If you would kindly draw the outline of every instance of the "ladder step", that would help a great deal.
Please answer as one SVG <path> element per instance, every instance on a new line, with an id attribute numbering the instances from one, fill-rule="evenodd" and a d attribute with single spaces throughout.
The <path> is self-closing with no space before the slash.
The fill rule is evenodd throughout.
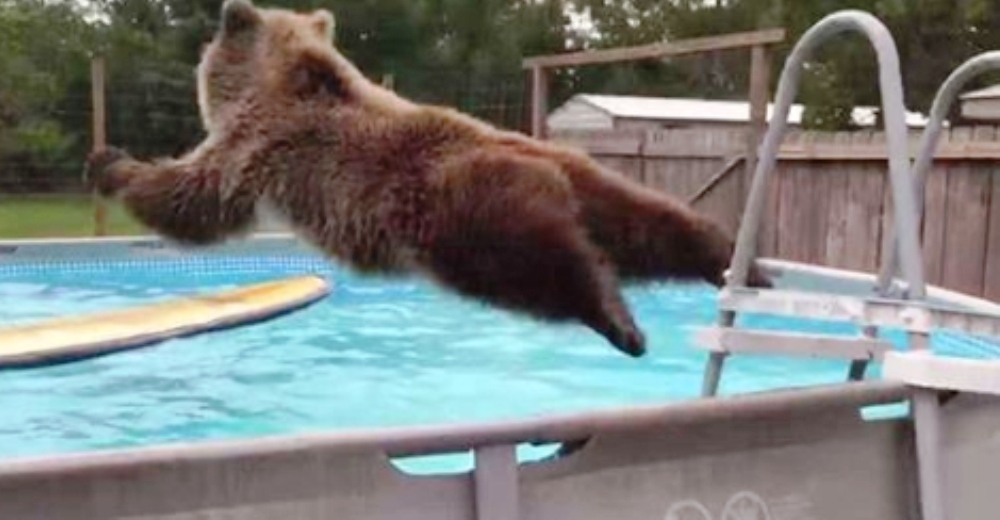
<path id="1" fill-rule="evenodd" d="M 976 360 L 938 356 L 927 350 L 904 352 L 890 352 L 885 355 L 882 373 L 885 380 L 896 380 L 909 385 L 938 390 L 950 390 L 991 395 L 1000 395 L 1000 360 Z"/>
<path id="2" fill-rule="evenodd" d="M 947 309 L 932 309 L 932 324 L 937 328 L 963 331 L 970 335 L 991 337 L 996 338 L 1000 337 L 1000 316 L 982 313 Z"/>
<path id="3" fill-rule="evenodd" d="M 720 310 L 730 310 L 742 313 L 771 314 L 829 321 L 844 321 L 853 322 L 858 325 L 885 325 L 905 327 L 907 323 L 900 316 L 901 311 L 912 308 L 913 303 L 845 295 L 827 294 L 775 289 L 761 290 L 742 288 L 725 288 L 720 291 L 718 303 Z"/>
<path id="4" fill-rule="evenodd" d="M 860 326 L 871 325 L 920 332 L 929 332 L 934 329 L 943 329 L 959 331 L 972 335 L 1000 337 L 1000 315 L 948 308 L 915 301 L 896 300 L 781 290 L 760 290 L 744 288 L 725 288 L 720 291 L 719 302 L 720 310 L 744 313 L 780 315 L 827 321 L 848 321 Z"/>
<path id="5" fill-rule="evenodd" d="M 801 333 L 749 330 L 725 327 L 709 327 L 699 331 L 695 343 L 706 350 L 714 352 L 779 355 L 858 361 L 880 361 L 884 353 L 894 349 L 891 342 L 861 336 L 847 337 Z"/>

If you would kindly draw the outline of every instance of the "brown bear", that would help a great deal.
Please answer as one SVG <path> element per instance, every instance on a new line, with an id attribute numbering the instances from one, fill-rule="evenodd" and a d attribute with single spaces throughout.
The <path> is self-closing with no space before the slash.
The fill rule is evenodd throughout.
<path id="1" fill-rule="evenodd" d="M 102 195 L 119 197 L 132 215 L 155 232 L 182 245 L 208 245 L 249 231 L 262 204 L 282 215 L 298 234 L 357 272 L 388 276 L 421 275 L 460 295 L 545 320 L 582 322 L 631 357 L 645 353 L 645 340 L 621 294 L 620 283 L 667 279 L 702 280 L 720 286 L 734 243 L 717 224 L 667 195 L 607 171 L 581 151 L 500 129 L 449 108 L 414 103 L 372 83 L 333 46 L 334 16 L 324 9 L 308 13 L 255 7 L 247 0 L 227 0 L 222 7 L 220 30 L 204 50 L 197 70 L 199 106 L 208 137 L 185 156 L 146 163 L 112 147 L 90 154 L 87 170 Z M 755 267 L 750 285 L 769 287 L 770 283 Z"/>

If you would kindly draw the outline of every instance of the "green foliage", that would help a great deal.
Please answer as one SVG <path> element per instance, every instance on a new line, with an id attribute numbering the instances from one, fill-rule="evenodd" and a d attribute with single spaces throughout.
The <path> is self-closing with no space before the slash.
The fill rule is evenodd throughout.
<path id="1" fill-rule="evenodd" d="M 504 126 L 524 128 L 527 122 L 526 74 L 521 68 L 522 57 L 588 48 L 606 48 L 785 26 L 790 36 L 774 57 L 771 80 L 774 87 L 787 52 L 803 32 L 822 17 L 839 9 L 864 9 L 881 18 L 891 30 L 899 47 L 909 109 L 927 111 L 938 85 L 960 63 L 977 52 L 1000 47 L 1000 11 L 988 0 L 581 0 L 257 0 L 262 5 L 301 9 L 327 8 L 336 14 L 338 47 L 374 81 L 391 74 L 398 92 L 421 101 L 451 105 Z M 0 0 L 0 179 L 3 190 L 15 185 L 39 191 L 57 186 L 59 179 L 78 183 L 81 160 L 91 145 L 90 60 L 97 53 L 107 58 L 107 140 L 141 156 L 179 154 L 203 138 L 195 100 L 194 68 L 202 45 L 214 33 L 222 0 Z M 727 51 L 660 62 L 625 63 L 555 70 L 550 105 L 555 105 L 577 91 L 745 99 L 749 73 L 748 51 Z M 849 34 L 821 46 L 806 70 L 798 101 L 806 104 L 806 125 L 838 130 L 849 127 L 852 106 L 880 104 L 875 56 L 862 36 Z M 578 33 L 570 25 L 569 11 L 588 14 L 593 26 Z M 997 78 L 987 77 L 972 86 L 981 86 Z"/>
<path id="2" fill-rule="evenodd" d="M 785 57 L 800 36 L 823 17 L 844 8 L 871 12 L 885 23 L 897 42 L 909 110 L 927 111 L 939 86 L 955 67 L 975 54 L 1000 47 L 1000 11 L 991 0 L 722 0 L 675 0 L 667 3 L 653 0 L 573 0 L 579 10 L 588 10 L 594 17 L 600 39 L 591 43 L 600 48 L 713 35 L 772 27 L 785 27 L 789 33 L 785 44 L 778 47 L 772 66 L 771 88 L 775 86 Z M 868 41 L 861 35 L 848 33 L 827 42 L 817 50 L 804 75 L 797 101 L 806 104 L 806 126 L 827 129 L 849 129 L 851 108 L 858 105 L 880 106 L 877 61 Z M 745 51 L 734 51 L 675 61 L 658 66 L 639 64 L 598 67 L 582 73 L 577 85 L 589 91 L 656 92 L 659 96 L 685 90 L 687 95 L 745 99 L 750 65 Z M 986 75 L 971 86 L 980 86 L 998 81 L 997 75 Z"/>
<path id="3" fill-rule="evenodd" d="M 67 158 L 78 141 L 79 129 L 66 124 L 59 110 L 74 93 L 74 86 L 87 70 L 87 49 L 93 40 L 93 30 L 84 22 L 78 7 L 72 3 L 55 3 L 38 0 L 21 0 L 0 3 L 0 168 L 7 174 L 14 168 L 19 176 L 36 176 L 44 166 Z"/>

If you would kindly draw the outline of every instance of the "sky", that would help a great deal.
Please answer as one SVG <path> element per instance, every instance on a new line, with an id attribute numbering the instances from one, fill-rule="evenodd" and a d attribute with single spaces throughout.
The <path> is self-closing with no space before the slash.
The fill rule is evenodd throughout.
<path id="1" fill-rule="evenodd" d="M 570 20 L 570 27 L 573 31 L 583 33 L 590 33 L 591 36 L 596 37 L 593 24 L 588 13 L 576 11 L 567 5 L 566 12 Z M 49 3 L 59 3 L 68 1 L 74 3 L 82 8 L 86 11 L 90 11 L 93 4 L 92 0 L 43 0 Z M 87 22 L 93 22 L 101 19 L 101 15 L 94 12 L 87 18 Z"/>

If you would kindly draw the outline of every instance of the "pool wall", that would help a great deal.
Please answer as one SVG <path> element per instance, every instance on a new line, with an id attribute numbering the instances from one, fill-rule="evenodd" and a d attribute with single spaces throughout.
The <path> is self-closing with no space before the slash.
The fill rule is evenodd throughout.
<path id="1" fill-rule="evenodd" d="M 671 519 L 870 519 L 889 520 L 918 518 L 913 430 L 907 418 L 863 420 L 860 407 L 903 401 L 910 393 L 904 385 L 886 382 L 862 382 L 771 392 L 523 421 L 447 428 L 388 429 L 171 446 L 0 463 L 0 518 L 24 520 L 161 519 L 293 520 L 402 518 L 444 520 Z M 992 434 L 1000 425 L 998 400 L 960 396 L 944 407 L 947 442 L 944 447 L 949 495 L 949 519 L 995 519 L 996 468 L 1000 466 L 1000 441 Z M 475 451 L 476 467 L 472 472 L 417 477 L 397 470 L 388 457 L 466 450 Z M 591 438 L 582 450 L 561 459 L 515 464 L 516 443 L 567 441 Z"/>

